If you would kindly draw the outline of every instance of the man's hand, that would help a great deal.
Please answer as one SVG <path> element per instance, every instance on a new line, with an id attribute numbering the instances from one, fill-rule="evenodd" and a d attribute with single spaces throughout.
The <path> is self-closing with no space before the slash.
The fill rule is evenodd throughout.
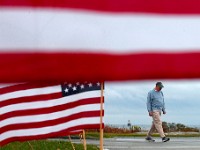
<path id="1" fill-rule="evenodd" d="M 153 112 L 149 112 L 149 116 L 153 116 Z"/>
<path id="2" fill-rule="evenodd" d="M 163 111 L 163 114 L 166 114 L 166 111 Z"/>

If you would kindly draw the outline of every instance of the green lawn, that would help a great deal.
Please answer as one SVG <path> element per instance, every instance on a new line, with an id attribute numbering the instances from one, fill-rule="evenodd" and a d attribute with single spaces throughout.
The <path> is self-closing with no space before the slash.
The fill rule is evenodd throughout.
<path id="1" fill-rule="evenodd" d="M 14 142 L 7 145 L 1 148 L 0 149 L 1 150 L 73 150 L 73 149 L 70 142 L 60 141 L 56 141 L 41 140 L 37 141 L 30 141 L 29 143 L 27 142 Z M 100 149 L 96 146 L 92 145 L 87 145 L 87 150 L 98 150 Z M 74 144 L 76 150 L 83 150 L 83 145 L 81 144 Z"/>

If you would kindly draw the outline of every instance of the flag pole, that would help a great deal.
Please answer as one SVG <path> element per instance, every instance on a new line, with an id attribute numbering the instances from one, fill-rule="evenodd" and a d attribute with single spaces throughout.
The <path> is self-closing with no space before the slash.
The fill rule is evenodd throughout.
<path id="1" fill-rule="evenodd" d="M 100 150 L 103 150 L 103 96 L 104 84 L 105 83 L 101 82 L 101 97 L 100 112 Z"/>

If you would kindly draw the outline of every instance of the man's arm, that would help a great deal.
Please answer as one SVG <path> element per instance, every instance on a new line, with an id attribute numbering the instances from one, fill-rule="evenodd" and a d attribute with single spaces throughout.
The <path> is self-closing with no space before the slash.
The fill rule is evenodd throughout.
<path id="1" fill-rule="evenodd" d="M 162 108 L 163 114 L 166 114 L 165 105 L 164 98 L 163 100 L 163 110 Z"/>
<path id="2" fill-rule="evenodd" d="M 163 92 L 162 91 L 163 101 L 163 110 L 162 108 L 163 114 L 166 114 L 165 104 Z"/>
<path id="3" fill-rule="evenodd" d="M 147 109 L 149 113 L 149 116 L 152 116 L 153 114 L 152 110 L 151 97 L 151 93 L 149 91 L 147 98 Z"/>

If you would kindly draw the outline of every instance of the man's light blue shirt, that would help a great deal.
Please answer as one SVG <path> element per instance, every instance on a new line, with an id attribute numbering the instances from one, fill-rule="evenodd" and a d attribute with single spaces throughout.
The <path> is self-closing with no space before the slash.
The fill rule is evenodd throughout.
<path id="1" fill-rule="evenodd" d="M 161 111 L 159 112 L 164 111 L 165 113 L 165 107 L 164 96 L 162 91 L 157 91 L 154 89 L 150 91 L 149 92 L 147 98 L 147 109 L 149 112 L 156 111 Z"/>

